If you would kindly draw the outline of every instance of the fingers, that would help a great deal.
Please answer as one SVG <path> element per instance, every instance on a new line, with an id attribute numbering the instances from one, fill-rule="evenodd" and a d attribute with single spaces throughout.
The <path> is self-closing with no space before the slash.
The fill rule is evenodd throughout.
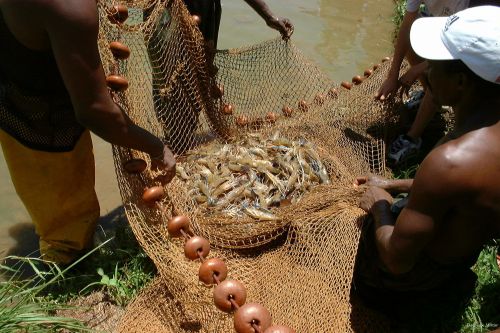
<path id="1" fill-rule="evenodd" d="M 286 18 L 284 18 L 283 21 L 285 28 L 286 34 L 286 38 L 284 37 L 285 39 L 289 39 L 293 33 L 294 31 L 294 27 L 290 20 Z"/>
<path id="2" fill-rule="evenodd" d="M 273 28 L 279 31 L 282 36 L 283 40 L 287 40 L 291 37 L 292 33 L 293 35 L 294 27 L 290 20 L 286 18 L 278 18 L 276 21 L 272 22 L 268 22 L 268 25 Z"/>
<path id="3" fill-rule="evenodd" d="M 390 97 L 390 93 L 383 92 L 379 92 L 375 97 L 375 99 L 382 101 L 384 101 Z"/>

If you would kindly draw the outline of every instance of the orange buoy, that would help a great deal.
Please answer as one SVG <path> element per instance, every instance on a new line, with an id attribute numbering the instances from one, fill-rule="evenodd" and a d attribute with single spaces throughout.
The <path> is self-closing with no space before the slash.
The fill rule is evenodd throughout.
<path id="1" fill-rule="evenodd" d="M 232 115 L 233 113 L 233 106 L 230 104 L 224 104 L 222 108 L 222 110 L 223 114 L 228 115 Z"/>
<path id="2" fill-rule="evenodd" d="M 236 123 L 239 127 L 243 127 L 247 125 L 248 125 L 249 120 L 247 119 L 249 118 L 243 115 L 241 115 L 236 118 Z"/>
<path id="3" fill-rule="evenodd" d="M 192 15 L 191 18 L 193 21 L 193 23 L 199 26 L 201 23 L 201 17 L 197 15 Z"/>
<path id="4" fill-rule="evenodd" d="M 306 101 L 304 100 L 300 100 L 298 104 L 298 106 L 299 110 L 303 112 L 307 112 L 308 110 L 308 105 Z"/>
<path id="5" fill-rule="evenodd" d="M 343 81 L 341 84 L 341 86 L 345 88 L 346 89 L 350 90 L 352 88 L 352 84 L 351 82 Z"/>
<path id="6" fill-rule="evenodd" d="M 363 77 L 362 77 L 358 75 L 357 75 L 352 78 L 352 82 L 357 85 L 361 84 L 363 81 Z"/>
<path id="7" fill-rule="evenodd" d="M 121 76 L 117 75 L 110 75 L 106 77 L 106 82 L 109 88 L 115 91 L 125 91 L 128 87 L 128 80 L 125 78 Z"/>
<path id="8" fill-rule="evenodd" d="M 284 107 L 283 105 L 282 112 L 285 117 L 291 117 L 292 113 L 293 115 L 293 110 L 288 106 L 285 105 Z"/>
<path id="9" fill-rule="evenodd" d="M 278 115 L 276 113 L 272 112 L 268 112 L 266 115 L 266 121 L 270 123 L 275 123 L 278 117 Z"/>
<path id="10" fill-rule="evenodd" d="M 110 22 L 116 24 L 120 24 L 124 23 L 127 19 L 129 15 L 127 6 L 121 5 L 115 5 L 108 9 L 107 14 L 108 18 Z"/>
<path id="11" fill-rule="evenodd" d="M 115 58 L 123 60 L 127 59 L 130 55 L 130 49 L 124 44 L 120 42 L 114 41 L 109 44 L 109 47 L 112 53 Z"/>
<path id="12" fill-rule="evenodd" d="M 325 100 L 325 96 L 321 94 L 317 94 L 314 99 L 314 103 L 320 106 L 324 104 Z"/>

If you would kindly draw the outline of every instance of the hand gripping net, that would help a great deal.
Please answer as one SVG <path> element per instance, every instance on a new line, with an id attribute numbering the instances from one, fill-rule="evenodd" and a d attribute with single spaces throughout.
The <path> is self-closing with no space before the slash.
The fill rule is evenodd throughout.
<path id="1" fill-rule="evenodd" d="M 246 48 L 217 51 L 213 67 L 207 60 L 206 48 L 195 22 L 181 0 L 146 0 L 124 1 L 120 4 L 128 7 L 129 18 L 122 25 L 109 21 L 110 8 L 118 4 L 107 0 L 99 2 L 100 18 L 99 45 L 106 75 L 117 74 L 126 78 L 130 84 L 127 90 L 113 93 L 114 98 L 134 122 L 160 137 L 179 155 L 203 149 L 215 142 L 232 142 L 250 132 L 269 137 L 279 129 L 281 135 L 291 140 L 306 139 L 314 144 L 330 176 L 331 184 L 316 186 L 306 193 L 298 203 L 273 210 L 279 219 L 272 221 L 260 221 L 247 217 L 212 216 L 194 202 L 185 183 L 178 177 L 165 187 L 167 195 L 160 203 L 164 211 L 146 206 L 141 199 L 144 189 L 155 185 L 153 173 L 148 169 L 138 175 L 125 172 L 122 164 L 133 158 L 149 159 L 144 153 L 113 147 L 116 171 L 122 198 L 130 224 L 141 245 L 157 266 L 159 275 L 129 307 L 118 332 L 230 332 L 234 331 L 232 316 L 219 311 L 213 304 L 212 288 L 198 282 L 199 263 L 184 258 L 183 241 L 169 237 L 165 227 L 174 206 L 179 214 L 190 216 L 193 233 L 209 239 L 212 247 L 210 255 L 226 261 L 230 278 L 244 283 L 248 294 L 247 302 L 257 301 L 271 311 L 273 323 L 286 325 L 300 332 L 338 332 L 363 331 L 376 326 L 378 332 L 384 331 L 384 321 L 373 315 L 350 296 L 352 276 L 363 213 L 356 205 L 361 192 L 351 186 L 355 176 L 368 173 L 385 174 L 383 138 L 391 120 L 389 115 L 394 105 L 375 102 L 373 96 L 386 75 L 389 63 L 384 63 L 359 85 L 355 85 L 349 90 L 335 83 L 304 57 L 291 41 L 273 40 Z M 131 49 L 128 60 L 116 60 L 108 47 L 111 41 L 120 41 Z M 226 103 L 234 106 L 233 115 L 225 115 L 221 110 Z M 286 117 L 281 113 L 285 104 L 293 110 L 292 116 Z M 266 121 L 269 111 L 279 116 L 275 123 Z M 215 85 L 223 86 L 224 94 L 220 99 Z M 247 126 L 237 126 L 242 118 Z"/>

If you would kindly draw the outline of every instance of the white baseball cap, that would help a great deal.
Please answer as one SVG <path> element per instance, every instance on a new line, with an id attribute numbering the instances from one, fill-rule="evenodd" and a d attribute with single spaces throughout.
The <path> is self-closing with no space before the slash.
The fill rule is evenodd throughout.
<path id="1" fill-rule="evenodd" d="M 448 17 L 430 17 L 417 19 L 411 27 L 410 36 L 411 45 L 416 53 L 423 58 L 434 60 L 451 60 L 458 59 L 464 62 L 477 76 L 491 82 L 500 84 L 500 7 L 492 6 L 480 6 L 466 9 Z"/>

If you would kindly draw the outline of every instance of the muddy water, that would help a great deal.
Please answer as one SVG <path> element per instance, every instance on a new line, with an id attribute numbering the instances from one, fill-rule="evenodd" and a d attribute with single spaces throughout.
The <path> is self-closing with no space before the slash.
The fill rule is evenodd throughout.
<path id="1" fill-rule="evenodd" d="M 268 0 L 267 2 L 275 15 L 287 17 L 296 25 L 293 41 L 309 58 L 315 62 L 331 77 L 337 82 L 350 79 L 354 75 L 362 72 L 364 68 L 390 53 L 391 48 L 393 0 Z M 9 176 L 3 156 L 0 156 L 0 256 L 13 252 L 27 254 L 30 248 L 37 248 L 29 216 L 17 197 Z M 223 10 L 219 41 L 219 48 L 231 48 L 249 44 L 275 37 L 277 33 L 267 27 L 261 18 L 242 0 L 223 0 Z M 96 189 L 100 202 L 102 215 L 112 213 L 121 203 L 114 172 L 110 145 L 93 136 L 96 162 Z"/>

